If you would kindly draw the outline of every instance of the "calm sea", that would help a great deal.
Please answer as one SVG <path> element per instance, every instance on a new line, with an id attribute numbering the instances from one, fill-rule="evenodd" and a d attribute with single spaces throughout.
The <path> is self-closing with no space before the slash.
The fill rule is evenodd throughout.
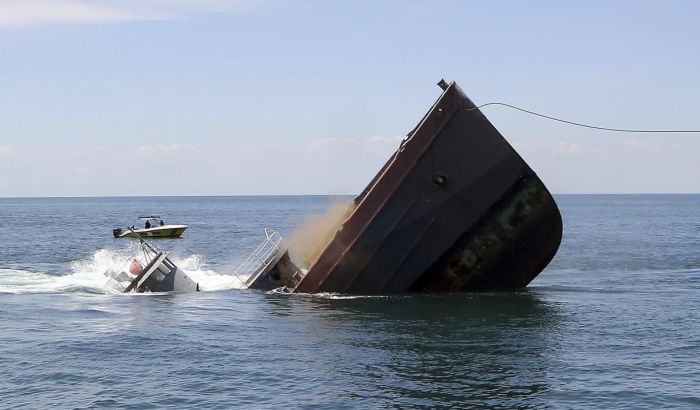
<path id="1" fill-rule="evenodd" d="M 330 295 L 288 295 L 243 290 L 230 274 L 263 237 L 264 227 L 273 227 L 288 235 L 309 214 L 320 213 L 338 199 L 326 197 L 169 197 L 31 199 L 0 199 L 0 407 L 234 408 L 287 407 L 365 408 L 372 407 L 523 408 L 700 408 L 700 195 L 556 196 L 565 222 L 563 243 L 554 261 L 528 288 L 517 292 L 373 297 Z M 137 251 L 134 241 L 112 238 L 111 228 L 136 223 L 136 215 L 159 212 L 169 222 L 190 225 L 180 240 L 160 240 L 156 244 L 173 252 L 175 262 L 201 284 L 204 292 L 187 295 L 121 295 L 106 287 L 104 271 L 122 269 Z"/>

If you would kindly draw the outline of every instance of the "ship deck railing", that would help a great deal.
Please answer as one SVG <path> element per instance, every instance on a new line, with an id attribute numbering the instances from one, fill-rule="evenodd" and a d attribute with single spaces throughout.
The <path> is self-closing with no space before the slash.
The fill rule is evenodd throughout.
<path id="1" fill-rule="evenodd" d="M 263 268 L 266 267 L 275 260 L 275 257 L 284 245 L 284 240 L 281 234 L 277 231 L 265 228 L 265 234 L 266 238 L 258 246 L 234 272 L 233 274 L 242 284 L 246 284 L 246 280 Z"/>

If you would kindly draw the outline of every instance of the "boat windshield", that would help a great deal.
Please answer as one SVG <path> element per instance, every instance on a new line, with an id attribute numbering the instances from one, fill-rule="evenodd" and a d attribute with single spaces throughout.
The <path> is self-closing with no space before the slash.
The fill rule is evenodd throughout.
<path id="1" fill-rule="evenodd" d="M 163 220 L 160 216 L 140 216 L 139 219 L 143 221 L 142 223 L 155 227 L 156 226 L 161 226 L 165 225 L 164 221 Z"/>

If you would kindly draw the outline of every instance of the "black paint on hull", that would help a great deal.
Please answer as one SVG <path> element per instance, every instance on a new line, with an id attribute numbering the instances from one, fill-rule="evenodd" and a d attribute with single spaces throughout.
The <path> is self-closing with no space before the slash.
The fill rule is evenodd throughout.
<path id="1" fill-rule="evenodd" d="M 438 292 L 508 289 L 524 287 L 542 271 L 555 255 L 562 237 L 562 221 L 556 203 L 540 179 L 494 127 L 456 85 L 452 83 L 388 162 L 356 200 L 356 208 L 295 288 L 295 292 L 389 293 L 411 291 Z"/>

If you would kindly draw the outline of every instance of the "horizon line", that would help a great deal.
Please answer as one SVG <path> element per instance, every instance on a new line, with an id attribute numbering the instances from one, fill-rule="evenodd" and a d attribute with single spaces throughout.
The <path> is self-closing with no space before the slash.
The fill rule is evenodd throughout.
<path id="1" fill-rule="evenodd" d="M 203 195 L 79 195 L 81 196 L 69 195 L 41 196 L 0 196 L 0 199 L 86 199 L 109 198 L 194 198 L 217 197 L 223 198 L 240 197 L 307 197 L 311 196 L 320 197 L 337 197 L 356 196 L 359 194 L 205 194 Z M 621 193 L 601 192 L 599 193 L 593 192 L 587 193 L 552 193 L 553 196 L 569 196 L 578 195 L 582 196 L 605 195 L 611 196 L 636 195 L 700 195 L 700 192 L 641 192 Z"/>

